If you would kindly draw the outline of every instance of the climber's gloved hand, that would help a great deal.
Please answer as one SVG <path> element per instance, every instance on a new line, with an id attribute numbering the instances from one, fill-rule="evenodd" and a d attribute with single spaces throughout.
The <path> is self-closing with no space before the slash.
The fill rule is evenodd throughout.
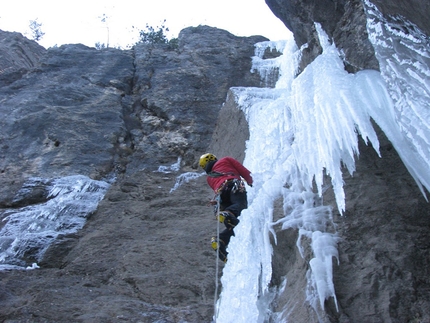
<path id="1" fill-rule="evenodd" d="M 217 201 L 214 199 L 210 199 L 212 200 L 209 200 L 207 204 L 208 206 L 212 206 L 217 204 Z"/>

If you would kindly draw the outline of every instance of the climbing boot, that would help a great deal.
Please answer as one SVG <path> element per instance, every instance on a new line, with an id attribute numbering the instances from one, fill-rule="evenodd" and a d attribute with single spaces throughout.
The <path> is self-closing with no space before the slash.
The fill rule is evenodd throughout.
<path id="1" fill-rule="evenodd" d="M 228 211 L 223 211 L 219 213 L 217 217 L 220 223 L 224 223 L 227 229 L 233 229 L 239 222 L 235 215 Z"/>
<path id="2" fill-rule="evenodd" d="M 212 248 L 216 251 L 218 250 L 218 253 L 219 259 L 225 263 L 227 262 L 227 258 L 228 252 L 226 251 L 226 247 L 224 242 L 220 239 L 215 238 L 217 237 L 212 237 L 211 240 L 211 244 Z"/>

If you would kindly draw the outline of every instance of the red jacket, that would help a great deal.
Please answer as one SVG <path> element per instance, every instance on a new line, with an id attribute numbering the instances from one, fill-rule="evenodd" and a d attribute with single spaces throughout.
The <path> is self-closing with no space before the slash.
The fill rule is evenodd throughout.
<path id="1" fill-rule="evenodd" d="M 223 157 L 215 162 L 212 168 L 211 172 L 222 173 L 223 175 L 218 177 L 214 177 L 208 176 L 207 179 L 208 185 L 216 192 L 221 185 L 227 180 L 232 179 L 240 179 L 241 177 L 251 186 L 253 182 L 250 171 L 246 168 L 239 162 L 235 159 L 231 157 Z"/>

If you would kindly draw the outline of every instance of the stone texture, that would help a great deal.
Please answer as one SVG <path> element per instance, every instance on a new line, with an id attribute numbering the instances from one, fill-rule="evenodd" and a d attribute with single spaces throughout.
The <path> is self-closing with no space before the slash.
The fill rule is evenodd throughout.
<path id="1" fill-rule="evenodd" d="M 366 26 L 366 19 L 362 0 L 266 0 L 266 3 L 275 15 L 282 21 L 289 30 L 293 32 L 296 43 L 300 47 L 306 44 L 307 48 L 303 51 L 303 55 L 301 59 L 300 72 L 320 54 L 321 49 L 315 27 L 315 22 L 320 23 L 323 29 L 334 42 L 344 56 L 345 69 L 350 72 L 356 72 L 363 69 L 379 69 L 379 65 L 374 55 L 374 49 L 369 41 Z M 428 18 L 430 14 L 430 3 L 425 0 L 406 1 L 402 0 L 375 0 L 374 2 L 384 15 L 397 16 L 403 17 L 415 24 L 426 34 L 430 36 L 430 23 Z"/>
<path id="2" fill-rule="evenodd" d="M 40 46 L 12 33 L 4 33 L 4 51 L 10 51 L 18 36 L 25 51 L 35 51 L 35 59 L 30 67 L 27 61 L 18 61 L 16 69 L 25 68 L 25 73 L 1 87 L 0 120 L 0 174 L 3 186 L 0 190 L 0 210 L 46 202 L 49 178 L 77 173 L 96 179 L 117 178 L 84 229 L 73 235 L 60 237 L 46 252 L 37 271 L 0 271 L 0 320 L 4 322 L 156 322 L 210 322 L 213 314 L 216 272 L 217 256 L 210 247 L 210 237 L 216 233 L 216 222 L 212 208 L 205 204 L 213 196 L 203 176 L 170 193 L 178 175 L 185 172 L 200 172 L 196 167 L 198 158 L 209 147 L 220 110 L 231 86 L 259 86 L 261 77 L 250 72 L 255 42 L 268 40 L 262 36 L 236 37 L 224 30 L 203 26 L 183 30 L 179 36 L 179 47 L 138 45 L 128 52 L 112 49 L 99 51 L 80 45 L 66 45 L 48 50 L 36 57 Z M 182 156 L 181 173 L 154 173 L 160 165 L 169 166 L 176 162 Z M 27 177 L 48 178 L 25 190 L 20 190 Z M 34 260 L 28 255 L 29 266 Z"/>
<path id="3" fill-rule="evenodd" d="M 307 268 L 306 263 L 290 246 L 296 240 L 295 232 L 278 232 L 283 238 L 280 246 L 275 246 L 273 284 L 278 287 L 282 276 L 288 278 L 286 292 L 277 298 L 275 310 L 283 309 L 285 305 L 289 308 L 288 319 L 297 322 L 430 322 L 430 304 L 428 264 L 430 260 L 430 247 L 427 242 L 430 237 L 430 212 L 428 203 L 407 171 L 386 136 L 379 131 L 382 158 L 378 157 L 372 148 L 360 143 L 360 153 L 353 178 L 345 171 L 346 214 L 341 217 L 338 213 L 334 219 L 341 239 L 339 244 L 340 260 L 339 266 L 334 261 L 334 282 L 339 308 L 339 312 L 335 308 L 333 300 L 326 301 L 324 312 L 320 312 L 318 317 L 305 305 L 300 290 L 306 289 L 306 281 L 303 276 L 303 270 L 297 271 L 298 267 Z M 364 14 L 361 1 L 304 1 L 265 0 L 273 12 L 293 32 L 297 45 L 308 44 L 301 61 L 302 69 L 318 55 L 321 49 L 315 33 L 314 22 L 319 22 L 344 55 L 345 69 L 351 72 L 367 68 L 378 69 L 378 65 L 367 37 Z M 376 1 L 375 5 L 386 15 L 401 15 L 419 26 L 425 33 L 429 34 L 428 21 L 430 10 L 428 1 Z M 331 204 L 336 211 L 333 194 L 329 189 L 323 197 L 325 204 Z M 304 255 L 309 261 L 309 254 Z"/>
<path id="4" fill-rule="evenodd" d="M 38 65 L 40 59 L 47 50 L 35 42 L 23 37 L 22 34 L 16 32 L 12 33 L 0 30 L 0 86 L 9 84 L 20 78 L 31 69 Z"/>
<path id="5" fill-rule="evenodd" d="M 112 173 L 122 173 L 128 167 L 131 172 L 149 167 L 153 170 L 160 164 L 173 164 L 180 155 L 186 164 L 195 163 L 196 157 L 195 151 L 203 152 L 208 145 L 218 113 L 229 87 L 259 85 L 260 80 L 258 75 L 250 73 L 253 44 L 266 39 L 262 37 L 239 38 L 219 29 L 202 26 L 183 30 L 179 37 L 179 48 L 175 50 L 162 46 L 137 45 L 133 51 L 122 51 L 114 49 L 99 51 L 80 45 L 67 45 L 48 50 L 44 57 L 33 70 L 11 84 L 0 88 L 2 98 L 0 129 L 1 157 L 0 168 L 4 184 L 0 190 L 0 205 L 10 205 L 15 193 L 28 176 L 62 176 L 77 173 L 100 179 Z M 23 61 L 20 68 L 26 67 L 29 62 Z M 10 34 L 11 41 L 15 41 L 16 34 Z"/>
<path id="6" fill-rule="evenodd" d="M 355 72 L 364 69 L 379 69 L 379 65 L 374 56 L 374 51 L 372 46 L 368 39 L 366 27 L 366 19 L 361 0 L 354 0 L 350 1 L 340 0 L 266 0 L 267 5 L 294 35 L 297 45 L 300 47 L 306 44 L 307 48 L 303 52 L 300 67 L 300 71 L 302 70 L 320 54 L 322 49 L 319 43 L 318 36 L 315 27 L 315 22 L 320 23 L 325 32 L 332 38 L 336 45 L 345 55 L 344 61 L 346 69 L 351 72 Z"/>
<path id="7" fill-rule="evenodd" d="M 135 155 L 144 158 L 145 167 L 150 167 L 156 163 L 173 163 L 179 155 L 183 157 L 186 164 L 196 163 L 196 151 L 200 152 L 205 150 L 209 144 L 218 114 L 229 88 L 233 86 L 260 86 L 260 76 L 251 73 L 251 58 L 254 54 L 254 43 L 268 39 L 258 36 L 240 39 L 223 30 L 204 26 L 194 28 L 187 28 L 179 34 L 179 47 L 177 51 L 168 50 L 168 46 L 155 48 L 147 45 L 138 45 L 135 50 L 136 60 L 135 94 L 136 100 L 130 115 L 138 117 L 145 125 L 140 129 L 137 121 L 137 128 L 133 129 L 133 135 L 138 137 L 134 145 Z M 131 162 L 127 167 L 141 167 L 141 160 L 138 166 Z M 157 142 L 168 149 L 159 149 Z"/>
<path id="8" fill-rule="evenodd" d="M 123 119 L 123 100 L 125 93 L 130 92 L 133 78 L 133 57 L 130 52 L 115 50 L 99 51 L 80 45 L 69 45 L 48 50 L 36 67 L 11 84 L 0 88 L 2 99 L 0 113 L 1 173 L 3 182 L 8 183 L 0 188 L 0 205 L 10 205 L 15 193 L 14 189 L 30 176 L 47 177 L 55 177 L 79 173 L 99 179 L 111 172 L 118 157 L 127 153 L 126 147 L 121 146 L 126 135 Z"/>
<path id="9" fill-rule="evenodd" d="M 95 213 L 90 219 L 85 228 L 75 235 L 62 238 L 45 254 L 44 261 L 40 263 L 41 269 L 30 271 L 1 272 L 0 317 L 3 322 L 141 322 L 209 322 L 213 313 L 213 300 L 215 289 L 215 254 L 210 248 L 210 237 L 214 232 L 214 219 L 211 208 L 206 206 L 206 202 L 212 195 L 206 186 L 204 177 L 185 185 L 176 191 L 168 193 L 175 183 L 176 174 L 155 173 L 150 171 L 141 171 L 130 176 L 126 175 L 113 185 Z"/>
<path id="10" fill-rule="evenodd" d="M 338 314 L 331 307 L 332 321 L 349 322 L 409 322 L 413 321 L 430 322 L 429 266 L 430 262 L 430 211 L 429 206 L 392 146 L 381 131 L 378 135 L 381 145 L 380 150 L 382 158 L 378 158 L 372 147 L 360 143 L 360 155 L 354 176 L 345 176 L 346 194 L 346 212 L 344 216 L 336 216 L 338 231 L 343 240 L 339 243 L 340 257 L 340 264 L 334 268 L 334 278 L 340 309 Z M 358 315 L 357 308 L 361 309 Z"/>
<path id="11" fill-rule="evenodd" d="M 1 209 L 44 202 L 47 197 L 43 181 L 26 195 L 16 196 L 24 180 L 31 176 L 54 177 L 78 173 L 98 179 L 116 175 L 116 180 L 82 231 L 61 238 L 47 251 L 38 271 L 0 271 L 0 321 L 5 322 L 208 322 L 212 321 L 217 259 L 209 244 L 210 236 L 215 233 L 216 223 L 206 202 L 212 195 L 203 175 L 170 193 L 178 174 L 154 172 L 160 165 L 171 165 L 181 156 L 181 172 L 200 172 L 196 164 L 199 155 L 209 150 L 220 156 L 230 155 L 241 160 L 249 133 L 244 114 L 236 108 L 230 86 L 260 86 L 260 77 L 250 72 L 253 44 L 263 37 L 240 38 L 218 29 L 202 26 L 181 31 L 178 47 L 139 45 L 127 52 L 113 49 L 99 51 L 80 45 L 68 45 L 46 50 L 14 33 L 1 33 L 0 53 L 11 53 L 20 59 L 4 63 L 0 91 L 0 174 L 3 186 L 0 190 Z M 380 133 L 382 159 L 361 142 L 356 171 L 352 177 L 345 173 L 346 215 L 333 215 L 340 237 L 340 263 L 334 265 L 334 281 L 339 307 L 337 312 L 331 299 L 326 302 L 324 312 L 317 313 L 305 302 L 306 274 L 310 252 L 307 246 L 303 259 L 296 249 L 297 232 L 293 230 L 278 231 L 278 245 L 274 246 L 272 289 L 279 288 L 286 276 L 287 288 L 272 304 L 273 311 L 288 308 L 288 322 L 429 322 L 430 209 L 427 203 L 384 135 Z M 366 68 L 378 68 L 363 31 L 364 17 L 360 1 L 298 1 L 266 0 L 270 7 L 294 33 L 299 45 L 310 43 L 309 49 L 303 57 L 302 69 L 320 52 L 312 22 L 318 21 L 345 53 L 345 66 L 350 72 Z M 328 190 L 324 196 L 324 202 L 335 206 L 332 191 Z M 282 201 L 274 209 L 274 216 L 280 216 Z M 418 15 L 411 14 L 411 20 L 418 24 Z"/>
<path id="12" fill-rule="evenodd" d="M 237 108 L 234 92 L 230 91 L 229 90 L 226 101 L 221 110 L 218 117 L 210 145 L 208 151 L 213 152 L 218 156 L 230 156 L 242 162 L 245 157 L 246 142 L 249 138 L 249 131 L 247 122 L 244 114 L 241 110 Z"/>
<path id="13" fill-rule="evenodd" d="M 423 0 L 398 1 L 378 0 L 374 0 L 372 1 L 384 15 L 397 16 L 403 17 L 417 25 L 422 31 L 428 35 L 430 35 L 430 20 L 428 19 L 430 12 L 430 2 Z"/>

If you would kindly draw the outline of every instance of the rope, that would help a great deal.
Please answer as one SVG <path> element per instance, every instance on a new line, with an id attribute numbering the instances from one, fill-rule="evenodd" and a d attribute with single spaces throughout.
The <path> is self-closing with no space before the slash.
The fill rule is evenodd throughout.
<path id="1" fill-rule="evenodd" d="M 219 242 L 220 226 L 220 222 L 217 217 L 217 229 L 216 240 L 217 238 L 218 247 L 216 253 L 216 269 L 215 284 L 214 305 L 214 323 L 216 323 L 218 311 L 217 308 L 218 286 L 219 285 L 218 281 L 219 269 L 219 260 L 218 262 L 219 256 Z M 215 209 L 215 215 L 216 217 L 220 207 L 220 195 L 218 195 L 214 198 L 216 198 L 217 202 Z"/>

